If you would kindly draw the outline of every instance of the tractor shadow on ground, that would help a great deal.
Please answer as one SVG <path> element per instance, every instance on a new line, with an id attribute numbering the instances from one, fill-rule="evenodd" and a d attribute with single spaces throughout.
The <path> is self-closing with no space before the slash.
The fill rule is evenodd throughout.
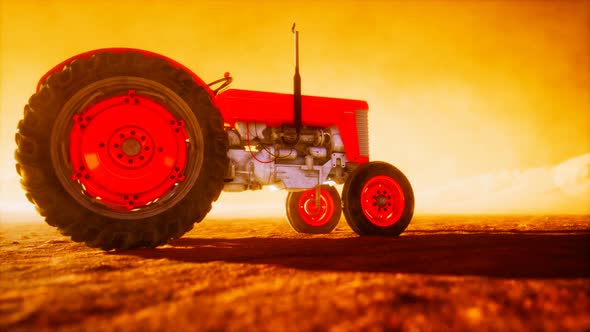
<path id="1" fill-rule="evenodd" d="M 450 233 L 417 235 L 411 234 L 393 238 L 371 237 L 333 238 L 326 237 L 286 238 L 270 238 L 256 237 L 233 239 L 217 238 L 213 239 L 183 238 L 173 241 L 169 247 L 153 249 L 140 249 L 112 253 L 116 255 L 130 255 L 150 259 L 166 259 L 185 262 L 200 263 L 215 261 L 248 264 L 268 264 L 303 270 L 400 273 L 412 273 L 432 275 L 469 275 L 510 278 L 590 278 L 590 235 L 586 232 L 579 234 L 561 234 L 537 232 L 515 234 L 511 233 L 475 233 L 464 234 Z"/>

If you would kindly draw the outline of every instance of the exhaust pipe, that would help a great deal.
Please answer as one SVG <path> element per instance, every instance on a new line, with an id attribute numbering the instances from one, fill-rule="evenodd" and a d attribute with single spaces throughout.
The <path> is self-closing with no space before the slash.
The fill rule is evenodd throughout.
<path id="1" fill-rule="evenodd" d="M 291 30 L 294 35 L 295 57 L 295 63 L 294 86 L 294 124 L 296 131 L 298 138 L 301 131 L 302 124 L 301 89 L 301 79 L 299 71 L 299 31 L 296 30 L 296 25 L 294 22 Z"/>

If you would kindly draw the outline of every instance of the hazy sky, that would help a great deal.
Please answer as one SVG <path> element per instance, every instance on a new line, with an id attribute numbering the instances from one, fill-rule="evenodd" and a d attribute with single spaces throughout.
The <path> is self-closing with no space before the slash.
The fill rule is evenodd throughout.
<path id="1" fill-rule="evenodd" d="M 370 103 L 371 159 L 389 161 L 407 173 L 417 192 L 465 178 L 483 174 L 550 165 L 590 152 L 590 1 L 584 1 L 330 1 L 54 1 L 0 0 L 0 170 L 2 178 L 15 177 L 12 155 L 14 130 L 28 97 L 33 93 L 38 79 L 55 64 L 72 55 L 95 48 L 118 46 L 143 48 L 167 55 L 192 69 L 206 81 L 213 81 L 229 71 L 235 79 L 234 88 L 291 92 L 293 62 L 291 24 L 296 21 L 301 32 L 301 69 L 304 94 L 364 99 Z M 4 184 L 1 199 L 14 196 L 13 189 Z"/>

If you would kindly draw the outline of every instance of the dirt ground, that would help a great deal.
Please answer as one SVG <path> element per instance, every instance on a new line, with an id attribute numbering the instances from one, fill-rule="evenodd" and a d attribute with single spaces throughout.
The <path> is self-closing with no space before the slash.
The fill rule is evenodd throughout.
<path id="1" fill-rule="evenodd" d="M 119 252 L 104 252 L 72 242 L 45 224 L 2 224 L 0 235 L 0 331 L 187 331 L 398 331 L 524 331 L 590 331 L 590 217 L 543 217 L 425 216 L 415 218 L 406 232 L 398 238 L 357 237 L 343 220 L 333 234 L 318 236 L 296 234 L 282 218 L 262 220 L 206 220 L 183 237 L 163 247 Z"/>

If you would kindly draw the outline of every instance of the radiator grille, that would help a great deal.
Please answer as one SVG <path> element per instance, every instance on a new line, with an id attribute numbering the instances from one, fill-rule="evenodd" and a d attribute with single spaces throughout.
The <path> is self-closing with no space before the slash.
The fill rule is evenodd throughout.
<path id="1" fill-rule="evenodd" d="M 368 110 L 357 110 L 355 113 L 357 129 L 358 138 L 360 153 L 361 156 L 369 156 L 369 141 L 368 118 Z"/>

